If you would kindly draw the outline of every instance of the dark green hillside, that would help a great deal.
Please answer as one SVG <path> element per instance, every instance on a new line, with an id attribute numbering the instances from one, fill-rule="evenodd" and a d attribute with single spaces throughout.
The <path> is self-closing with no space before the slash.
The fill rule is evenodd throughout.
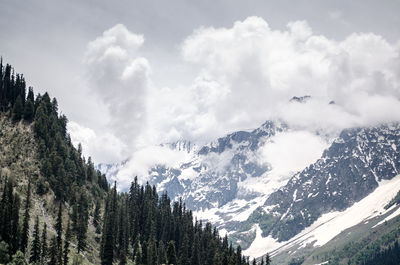
<path id="1" fill-rule="evenodd" d="M 111 189 L 104 175 L 95 169 L 90 157 L 86 160 L 82 155 L 81 148 L 76 149 L 73 145 L 66 129 L 67 118 L 59 113 L 56 99 L 51 99 L 47 93 L 35 96 L 32 88 L 26 89 L 24 77 L 15 73 L 12 67 L 1 62 L 0 71 L 0 264 L 54 264 L 58 265 L 77 264 L 140 264 L 213 265 L 248 264 L 247 260 L 242 256 L 240 247 L 233 249 L 226 238 L 220 238 L 217 230 L 208 223 L 204 225 L 200 222 L 194 221 L 192 214 L 181 202 L 171 202 L 166 194 L 159 196 L 155 188 L 148 185 L 140 186 L 135 179 L 128 193 L 118 193 L 115 185 Z"/>

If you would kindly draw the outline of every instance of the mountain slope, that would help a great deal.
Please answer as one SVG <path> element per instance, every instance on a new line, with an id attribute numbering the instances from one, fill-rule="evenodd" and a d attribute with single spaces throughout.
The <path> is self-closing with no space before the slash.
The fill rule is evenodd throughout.
<path id="1" fill-rule="evenodd" d="M 24 210 L 22 203 L 26 200 L 28 185 L 29 180 L 32 186 L 30 204 L 30 209 L 29 234 L 32 235 L 34 230 L 34 221 L 37 216 L 39 218 L 40 228 L 42 230 L 45 223 L 47 227 L 48 239 L 56 235 L 55 225 L 59 202 L 46 177 L 42 175 L 40 167 L 41 163 L 39 158 L 37 142 L 31 125 L 24 122 L 13 122 L 4 114 L 0 112 L 0 151 L 2 155 L 0 157 L 0 182 L 2 187 L 0 194 L 4 195 L 3 187 L 5 187 L 7 183 L 11 183 L 15 194 L 21 198 L 20 217 L 21 222 Z M 82 256 L 76 256 L 76 249 L 77 243 L 74 239 L 71 243 L 71 261 L 74 257 L 87 264 L 98 263 L 98 244 L 96 241 L 96 236 L 92 222 L 89 222 L 85 251 Z M 64 216 L 63 227 L 67 227 L 68 213 L 72 209 L 72 205 L 66 203 L 62 215 Z M 33 244 L 30 242 L 27 247 L 26 252 L 28 257 Z M 5 203 L 3 198 L 0 203 L 3 207 Z M 19 235 L 13 235 L 18 238 Z M 91 197 L 88 192 L 89 198 Z"/>

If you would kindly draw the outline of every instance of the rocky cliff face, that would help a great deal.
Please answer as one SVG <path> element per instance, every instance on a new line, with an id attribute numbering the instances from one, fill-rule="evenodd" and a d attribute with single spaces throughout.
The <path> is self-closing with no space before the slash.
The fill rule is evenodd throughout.
<path id="1" fill-rule="evenodd" d="M 238 183 L 245 180 L 250 177 L 255 178 L 260 177 L 270 169 L 267 164 L 261 164 L 257 162 L 256 152 L 260 146 L 269 138 L 280 132 L 287 130 L 287 126 L 279 123 L 274 123 L 269 121 L 265 123 L 259 128 L 250 132 L 244 131 L 236 132 L 228 135 L 200 148 L 197 152 L 193 153 L 193 158 L 190 162 L 182 164 L 179 168 L 167 168 L 161 165 L 151 168 L 149 172 L 150 176 L 150 183 L 156 185 L 159 191 L 167 191 L 172 198 L 176 198 L 181 197 L 190 209 L 197 210 L 215 208 L 220 208 L 238 197 L 247 199 L 251 199 L 259 195 L 240 191 Z M 180 145 L 171 144 L 170 147 L 175 148 Z"/>

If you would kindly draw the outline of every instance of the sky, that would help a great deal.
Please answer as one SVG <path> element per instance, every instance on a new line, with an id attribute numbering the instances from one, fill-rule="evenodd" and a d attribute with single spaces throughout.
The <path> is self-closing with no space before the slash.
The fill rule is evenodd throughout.
<path id="1" fill-rule="evenodd" d="M 347 127 L 372 125 L 400 120 L 400 33 L 399 0 L 383 1 L 241 1 L 235 0 L 207 1 L 127 1 L 105 1 L 3 0 L 0 10 L 0 55 L 19 72 L 23 73 L 28 83 L 38 92 L 47 91 L 58 100 L 61 112 L 69 118 L 68 128 L 74 143 L 82 142 L 85 155 L 93 156 L 95 163 L 108 163 L 121 161 L 136 154 L 145 147 L 185 139 L 202 144 L 233 131 L 255 128 L 268 119 L 278 119 L 303 132 L 334 134 Z M 291 97 L 308 95 L 312 98 L 303 104 L 289 101 Z"/>

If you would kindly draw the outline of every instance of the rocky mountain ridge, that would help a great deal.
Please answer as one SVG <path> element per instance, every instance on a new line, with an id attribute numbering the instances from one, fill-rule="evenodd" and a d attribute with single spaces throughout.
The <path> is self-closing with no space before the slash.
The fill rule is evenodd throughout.
<path id="1" fill-rule="evenodd" d="M 254 215 L 261 214 L 264 220 L 270 220 L 261 227 L 265 236 L 270 235 L 280 240 L 288 240 L 307 227 L 313 224 L 322 214 L 334 211 L 342 211 L 364 198 L 377 188 L 381 180 L 389 180 L 399 174 L 400 166 L 400 125 L 395 123 L 375 127 L 348 129 L 343 131 L 340 135 L 324 153 L 319 160 L 302 171 L 295 174 L 286 185 L 270 195 L 263 206 L 253 213 Z"/>
<path id="2" fill-rule="evenodd" d="M 267 143 L 275 140 L 275 136 L 291 132 L 290 128 L 282 122 L 267 121 L 261 127 L 251 131 L 240 131 L 230 134 L 202 147 L 185 148 L 192 145 L 182 142 L 169 146 L 169 148 L 192 152 L 192 159 L 188 162 L 183 163 L 177 168 L 170 168 L 164 165 L 156 165 L 149 169 L 149 183 L 157 186 L 158 192 L 167 191 L 172 198 L 182 198 L 188 208 L 193 210 L 200 219 L 211 221 L 217 225 L 223 233 L 228 233 L 233 241 L 241 244 L 244 249 L 249 248 L 256 236 L 255 224 L 260 228 L 263 237 L 271 236 L 276 242 L 289 240 L 311 225 L 324 214 L 335 211 L 343 211 L 375 190 L 381 180 L 389 180 L 398 174 L 400 169 L 400 127 L 398 123 L 385 124 L 373 127 L 346 129 L 335 139 L 318 160 L 298 172 L 288 176 L 276 176 L 271 174 L 272 168 L 268 161 L 259 162 L 260 150 Z M 113 170 L 114 174 L 118 174 L 118 170 Z"/>

